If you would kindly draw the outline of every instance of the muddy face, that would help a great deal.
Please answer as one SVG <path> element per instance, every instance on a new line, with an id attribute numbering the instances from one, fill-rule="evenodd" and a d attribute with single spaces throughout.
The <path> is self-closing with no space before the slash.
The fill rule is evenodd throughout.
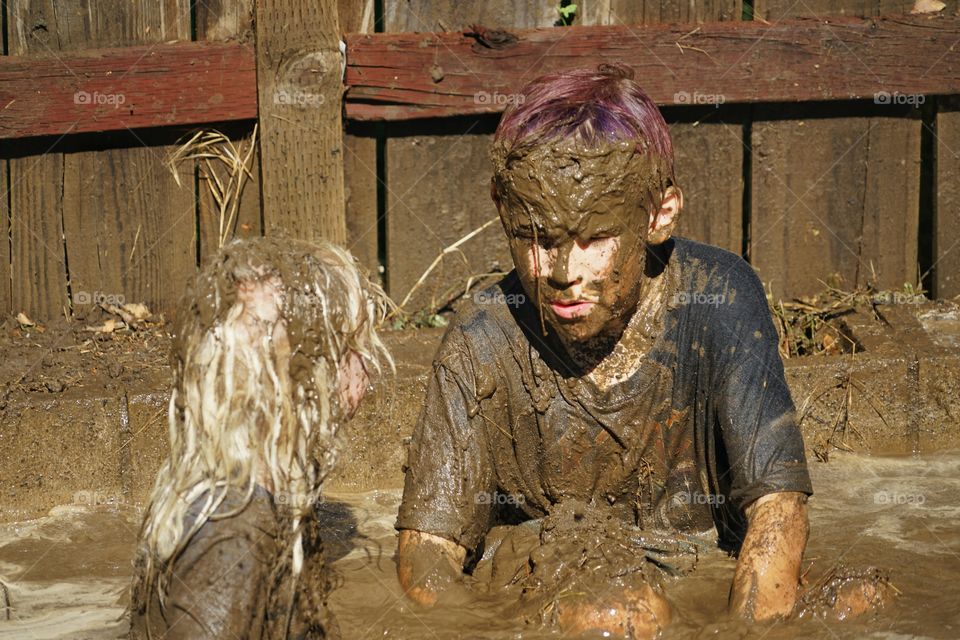
<path id="1" fill-rule="evenodd" d="M 530 299 L 538 306 L 542 317 L 564 343 L 583 343 L 602 335 L 620 335 L 636 307 L 641 294 L 650 213 L 661 201 L 649 195 L 663 192 L 666 173 L 661 163 L 654 161 L 631 141 L 585 143 L 577 139 L 506 151 L 495 147 L 493 155 L 495 170 L 493 189 L 519 278 Z"/>

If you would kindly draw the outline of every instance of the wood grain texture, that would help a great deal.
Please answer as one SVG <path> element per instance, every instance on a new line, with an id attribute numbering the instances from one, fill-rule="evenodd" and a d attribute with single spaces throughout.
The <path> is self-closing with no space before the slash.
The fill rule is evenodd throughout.
<path id="1" fill-rule="evenodd" d="M 23 179 L 14 184 L 11 196 L 18 204 L 12 215 L 50 233 L 57 229 L 57 245 L 45 240 L 42 245 L 50 265 L 64 261 L 71 266 L 68 275 L 62 267 L 46 269 L 42 297 L 29 301 L 40 318 L 60 314 L 63 306 L 72 305 L 80 312 L 99 295 L 129 302 L 144 301 L 155 310 L 171 310 L 194 267 L 194 216 L 193 193 L 178 190 L 163 162 L 171 147 L 160 145 L 47 154 L 30 156 L 10 161 L 23 166 Z M 189 39 L 189 0 L 164 0 L 160 2 L 112 0 L 79 4 L 62 0 L 19 0 L 8 4 L 12 28 L 11 49 L 16 54 L 56 58 L 78 50 L 154 44 Z M 26 243 L 13 251 L 37 261 L 36 248 Z M 68 280 L 73 299 L 65 301 Z M 53 256 L 58 246 L 61 254 Z"/>
<path id="2" fill-rule="evenodd" d="M 346 246 L 375 280 L 381 281 L 379 249 L 377 150 L 377 139 L 373 134 L 355 135 L 344 131 L 344 186 L 345 196 Z M 372 31 L 374 24 L 374 0 L 340 0 L 338 5 L 341 31 L 363 33 Z"/>
<path id="3" fill-rule="evenodd" d="M 462 32 L 426 34 L 355 35 L 348 37 L 347 116 L 356 119 L 404 119 L 460 114 L 501 112 L 508 100 L 525 82 L 542 73 L 618 59 L 634 67 L 651 97 L 660 105 L 686 105 L 722 99 L 726 103 L 785 102 L 873 98 L 877 94 L 936 94 L 960 92 L 960 48 L 954 46 L 960 26 L 960 16 L 890 16 L 879 18 L 837 17 L 828 21 L 809 18 L 777 22 L 712 22 L 699 25 L 586 26 L 557 29 L 510 29 L 517 41 L 493 48 Z"/>
<path id="4" fill-rule="evenodd" d="M 800 17 L 827 18 L 837 16 L 872 16 L 890 14 L 908 14 L 915 4 L 915 0 L 805 0 L 801 1 L 791 0 L 754 0 L 755 15 L 771 21 Z M 942 13 L 950 15 L 955 12 L 959 0 L 945 0 L 946 7 Z"/>
<path id="5" fill-rule="evenodd" d="M 66 265 L 62 235 L 63 185 L 64 160 L 62 154 L 52 153 L 9 160 L 10 182 L 10 207 L 12 259 L 11 313 L 24 312 L 37 322 L 63 315 L 69 308 Z"/>
<path id="6" fill-rule="evenodd" d="M 815 294 L 823 289 L 823 283 L 841 277 L 842 286 L 849 288 L 871 282 L 883 288 L 897 288 L 917 280 L 919 157 L 920 148 L 919 121 L 905 118 L 834 118 L 822 121 L 804 120 L 755 121 L 753 127 L 753 193 L 751 253 L 753 263 L 776 297 L 791 297 Z"/>
<path id="7" fill-rule="evenodd" d="M 198 43 L 180 43 L 169 45 L 87 50 L 76 54 L 41 55 L 0 57 L 0 103 L 6 107 L 0 113 L 0 138 L 8 138 L 113 131 L 150 127 L 251 119 L 256 117 L 256 73 L 252 48 L 246 45 L 222 45 Z"/>
<path id="8" fill-rule="evenodd" d="M 752 174 L 753 178 L 751 258 L 762 279 L 770 284 L 775 297 L 791 297 L 813 294 L 823 289 L 822 282 L 839 277 L 846 288 L 871 283 L 886 289 L 917 283 L 920 159 L 920 115 L 901 106 L 890 106 L 891 117 L 846 117 L 806 118 L 796 108 L 786 115 L 781 107 L 759 106 L 754 109 Z M 776 20 L 804 16 L 852 15 L 867 18 L 897 8 L 885 1 L 860 2 L 767 0 L 760 8 L 759 18 Z M 951 55 L 924 57 L 922 70 L 952 67 Z M 864 56 L 863 51 L 845 51 L 843 57 L 872 70 L 876 69 L 874 58 Z M 942 18 L 903 18 L 921 30 Z M 917 60 L 912 47 L 902 54 L 905 65 Z M 892 93 L 900 90 L 880 83 L 876 90 Z M 924 41 L 918 32 L 915 44 Z"/>
<path id="9" fill-rule="evenodd" d="M 938 298 L 955 298 L 960 295 L 960 180 L 960 99 L 953 97 L 941 101 L 936 123 L 936 173 L 934 259 L 933 273 L 934 277 L 934 292 Z"/>
<path id="10" fill-rule="evenodd" d="M 10 222 L 8 200 L 8 191 L 5 183 L 0 192 L 0 313 L 4 313 L 12 309 L 11 287 L 12 281 L 10 243 Z M 5 180 L 9 178 L 9 164 L 7 160 L 0 160 L 0 179 Z"/>
<path id="11" fill-rule="evenodd" d="M 324 238 L 341 244 L 346 241 L 343 166 L 343 135 L 341 115 L 341 57 L 338 46 L 340 39 L 338 8 L 335 0 L 263 0 L 257 3 L 256 25 L 259 108 L 263 214 L 266 234 L 273 234 L 280 231 L 292 237 L 307 239 Z"/>
<path id="12" fill-rule="evenodd" d="M 253 26 L 254 0 L 206 0 L 195 5 L 197 39 L 206 42 L 240 42 L 252 44 L 254 37 Z M 235 237 L 244 238 L 261 236 L 262 232 L 260 198 L 260 170 L 258 154 L 255 150 L 251 160 L 250 176 L 246 181 L 240 195 L 237 215 L 229 239 Z M 198 209 L 199 253 L 201 265 L 213 257 L 218 249 L 220 228 L 219 213 L 204 176 L 199 174 Z M 246 149 L 250 140 L 251 126 L 238 132 L 232 129 L 226 132 L 231 138 L 238 149 Z M 255 79 L 254 84 L 247 87 L 253 97 L 255 119 L 256 115 Z"/>
<path id="13" fill-rule="evenodd" d="M 698 0 L 693 2 L 681 0 L 605 0 L 605 2 L 591 4 L 608 6 L 609 16 L 605 21 L 597 20 L 593 24 L 644 24 L 667 23 L 696 23 L 718 21 L 737 21 L 741 19 L 742 7 L 742 0 Z M 585 8 L 589 11 L 589 5 Z"/>
<path id="14" fill-rule="evenodd" d="M 676 234 L 726 249 L 739 255 L 742 251 L 743 239 L 743 159 L 742 124 L 702 122 L 698 124 L 688 123 L 677 123 L 670 126 L 675 152 L 675 168 L 678 184 L 684 196 L 684 204 Z"/>
<path id="15" fill-rule="evenodd" d="M 78 308 L 96 302 L 98 297 L 113 298 L 128 302 L 144 302 L 152 310 L 169 311 L 174 309 L 196 267 L 194 190 L 188 177 L 187 188 L 177 188 L 169 172 L 163 165 L 163 147 L 139 147 L 75 153 L 68 156 L 63 183 L 64 197 L 64 229 L 69 259 L 71 288 L 74 306 Z"/>
<path id="16" fill-rule="evenodd" d="M 236 41 L 246 43 L 252 43 L 254 39 L 254 0 L 204 0 L 195 4 L 195 13 L 197 40 L 220 42 L 227 42 Z"/>

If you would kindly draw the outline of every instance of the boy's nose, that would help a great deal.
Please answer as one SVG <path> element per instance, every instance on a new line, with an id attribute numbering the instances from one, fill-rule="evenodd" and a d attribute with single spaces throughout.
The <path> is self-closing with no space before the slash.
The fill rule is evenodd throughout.
<path id="1" fill-rule="evenodd" d="M 556 254 L 553 259 L 552 266 L 549 276 L 551 286 L 557 289 L 564 289 L 569 287 L 582 281 L 582 275 L 571 268 L 571 254 L 577 243 L 570 241 L 562 244 L 556 250 Z"/>

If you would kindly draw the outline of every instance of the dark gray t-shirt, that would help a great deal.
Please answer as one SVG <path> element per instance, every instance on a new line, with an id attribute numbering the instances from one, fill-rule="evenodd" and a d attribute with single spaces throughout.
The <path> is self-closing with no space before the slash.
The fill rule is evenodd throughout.
<path id="1" fill-rule="evenodd" d="M 802 442 L 777 347 L 778 341 L 761 283 L 749 265 L 738 256 L 714 247 L 679 238 L 662 245 L 657 252 L 669 288 L 662 314 L 662 329 L 636 373 L 603 391 L 569 367 L 550 338 L 543 338 L 534 305 L 526 299 L 515 272 L 473 299 L 450 326 L 435 357 L 433 378 L 411 443 L 397 528 L 432 533 L 474 550 L 497 520 L 542 517 L 555 504 L 570 499 L 607 505 L 640 528 L 699 533 L 716 526 L 722 538 L 735 543 L 744 531 L 743 507 L 765 494 L 786 491 L 812 493 Z"/>

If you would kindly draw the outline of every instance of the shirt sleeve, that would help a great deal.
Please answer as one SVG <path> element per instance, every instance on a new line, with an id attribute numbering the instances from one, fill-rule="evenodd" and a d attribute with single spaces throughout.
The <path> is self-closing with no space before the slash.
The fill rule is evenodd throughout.
<path id="1" fill-rule="evenodd" d="M 729 297 L 721 318 L 714 324 L 720 364 L 715 371 L 717 412 L 728 468 L 717 473 L 729 473 L 730 501 L 740 510 L 765 494 L 781 492 L 813 493 L 807 469 L 802 436 L 796 421 L 795 410 L 778 350 L 778 336 L 774 327 L 761 283 L 750 267 L 744 263 L 736 284 L 736 297 Z"/>
<path id="2" fill-rule="evenodd" d="M 276 550 L 276 532 L 267 524 L 272 521 L 268 506 L 255 499 L 238 515 L 218 520 L 207 520 L 175 561 L 171 574 L 164 615 L 167 625 L 164 637 L 170 640 L 192 640 L 236 637 L 243 638 L 263 624 L 264 599 Z M 229 508 L 220 508 L 221 513 Z"/>
<path id="3" fill-rule="evenodd" d="M 491 526 L 492 510 L 491 499 L 495 489 L 495 480 L 478 404 L 476 382 L 466 338 L 458 325 L 452 325 L 445 336 L 436 356 L 425 402 L 413 434 L 406 467 L 404 491 L 396 525 L 398 530 L 410 529 L 449 539 L 470 550 L 477 546 Z"/>

